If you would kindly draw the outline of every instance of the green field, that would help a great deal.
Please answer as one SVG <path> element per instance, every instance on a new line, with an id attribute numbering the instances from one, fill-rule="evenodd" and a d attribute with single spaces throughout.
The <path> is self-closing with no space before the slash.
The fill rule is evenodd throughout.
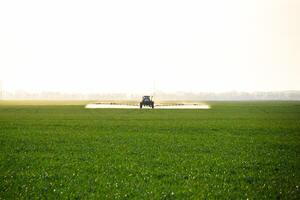
<path id="1" fill-rule="evenodd" d="M 300 102 L 209 102 L 213 109 L 208 110 L 154 110 L 101 109 L 87 110 L 79 103 L 48 103 L 2 102 L 0 106 L 0 199 L 52 199 L 56 198 L 75 199 L 235 199 L 300 199 Z"/>

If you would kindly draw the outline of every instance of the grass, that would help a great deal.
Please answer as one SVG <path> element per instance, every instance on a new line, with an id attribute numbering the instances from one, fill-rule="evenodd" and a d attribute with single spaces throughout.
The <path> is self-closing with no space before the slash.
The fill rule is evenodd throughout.
<path id="1" fill-rule="evenodd" d="M 300 102 L 210 102 L 212 110 L 138 110 L 116 109 L 86 109 L 79 103 L 52 105 L 48 103 L 36 106 L 34 104 L 1 102 L 0 110 L 0 199 L 52 199 L 56 198 L 71 199 L 231 199 L 300 199 Z"/>

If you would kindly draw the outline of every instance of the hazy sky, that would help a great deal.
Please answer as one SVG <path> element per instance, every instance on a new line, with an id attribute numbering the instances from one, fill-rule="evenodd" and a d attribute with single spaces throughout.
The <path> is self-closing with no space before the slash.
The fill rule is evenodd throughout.
<path id="1" fill-rule="evenodd" d="M 226 0 L 166 1 L 120 0 L 98 1 L 55 0 L 19 1 L 9 0 L 0 2 L 0 79 L 5 90 L 52 91 L 83 92 L 148 92 L 154 89 L 172 92 L 177 91 L 211 91 L 216 92 L 234 90 L 244 91 L 267 90 L 300 90 L 300 0 Z"/>

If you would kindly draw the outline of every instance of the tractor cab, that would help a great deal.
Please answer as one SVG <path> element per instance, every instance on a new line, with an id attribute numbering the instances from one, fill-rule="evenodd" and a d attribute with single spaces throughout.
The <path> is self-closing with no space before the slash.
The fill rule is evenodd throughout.
<path id="1" fill-rule="evenodd" d="M 151 101 L 150 96 L 143 96 L 143 101 L 146 102 L 150 102 Z"/>

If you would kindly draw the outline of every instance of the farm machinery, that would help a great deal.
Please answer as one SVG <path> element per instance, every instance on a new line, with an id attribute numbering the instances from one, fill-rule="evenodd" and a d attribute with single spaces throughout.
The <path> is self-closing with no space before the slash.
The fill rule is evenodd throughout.
<path id="1" fill-rule="evenodd" d="M 140 109 L 144 106 L 148 106 L 152 108 L 153 110 L 154 108 L 154 100 L 153 102 L 152 97 L 148 96 L 143 96 L 143 98 L 141 102 L 140 103 Z"/>

